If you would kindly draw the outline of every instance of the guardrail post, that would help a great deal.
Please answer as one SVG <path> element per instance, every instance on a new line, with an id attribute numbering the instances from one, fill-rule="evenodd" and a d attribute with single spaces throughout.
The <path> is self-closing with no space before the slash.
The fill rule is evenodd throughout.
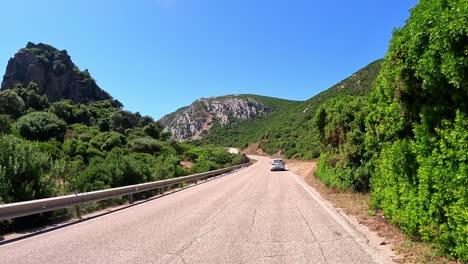
<path id="1" fill-rule="evenodd" d="M 134 202 L 133 195 L 131 194 L 128 195 L 129 204 L 133 204 Z"/>
<path id="2" fill-rule="evenodd" d="M 79 218 L 81 218 L 81 215 L 80 206 L 78 205 L 75 206 L 76 216 Z"/>

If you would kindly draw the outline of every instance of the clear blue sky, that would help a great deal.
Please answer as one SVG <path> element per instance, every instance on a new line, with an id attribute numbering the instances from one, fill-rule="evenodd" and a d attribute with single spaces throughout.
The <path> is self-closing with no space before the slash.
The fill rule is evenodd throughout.
<path id="1" fill-rule="evenodd" d="M 100 86 L 124 104 L 126 109 L 158 118 L 181 107 L 189 104 L 197 98 L 229 94 L 251 93 L 297 100 L 305 100 L 326 89 L 376 59 L 383 57 L 387 49 L 393 28 L 401 27 L 409 16 L 409 9 L 418 3 L 414 0 L 397 1 L 393 0 L 332 0 L 328 1 L 310 0 L 235 0 L 90 0 L 68 1 L 59 0 L 37 1 L 14 0 L 0 2 L 1 15 L 0 68 L 3 75 L 8 59 L 29 41 L 46 43 L 68 51 L 76 65 L 81 69 L 87 68 Z"/>

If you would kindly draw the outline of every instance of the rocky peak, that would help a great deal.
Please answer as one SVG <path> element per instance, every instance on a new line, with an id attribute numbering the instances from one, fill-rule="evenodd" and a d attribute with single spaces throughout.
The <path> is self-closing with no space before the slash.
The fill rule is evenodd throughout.
<path id="1" fill-rule="evenodd" d="M 226 96 L 222 97 L 202 98 L 197 100 L 189 106 L 182 108 L 171 114 L 164 116 L 160 121 L 165 126 L 165 130 L 171 132 L 173 139 L 180 141 L 184 141 L 192 139 L 199 139 L 203 131 L 209 131 L 213 123 L 216 122 L 222 126 L 228 125 L 237 120 L 246 120 L 265 115 L 272 110 L 262 102 L 253 98 L 242 96 Z"/>
<path id="2" fill-rule="evenodd" d="M 41 95 L 45 94 L 51 101 L 57 101 L 63 99 L 69 99 L 76 103 L 87 103 L 85 102 L 113 99 L 110 95 L 99 87 L 91 76 L 88 70 L 80 71 L 72 61 L 66 50 L 59 51 L 52 46 L 43 43 L 35 44 L 29 41 L 25 48 L 20 49 L 9 61 L 1 85 L 1 90 L 12 88 L 17 84 L 22 84 L 26 86 L 31 82 L 37 83 L 38 91 Z"/>

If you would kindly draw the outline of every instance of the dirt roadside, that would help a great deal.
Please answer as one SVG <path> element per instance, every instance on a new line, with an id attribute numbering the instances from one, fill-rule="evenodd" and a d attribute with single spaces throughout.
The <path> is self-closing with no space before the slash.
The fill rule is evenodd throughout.
<path id="1" fill-rule="evenodd" d="M 320 193 L 320 195 L 331 203 L 339 210 L 341 210 L 353 219 L 357 221 L 357 225 L 361 224 L 368 228 L 368 230 L 360 230 L 368 235 L 377 236 L 380 245 L 388 247 L 395 253 L 394 262 L 406 264 L 412 263 L 425 264 L 433 263 L 440 264 L 456 264 L 461 262 L 454 261 L 438 256 L 435 249 L 428 244 L 411 240 L 396 227 L 389 223 L 385 218 L 381 212 L 370 208 L 370 198 L 369 194 L 355 193 L 348 191 L 340 191 L 335 188 L 330 188 L 324 185 L 322 181 L 313 176 L 317 166 L 317 161 L 287 160 L 287 168 L 296 174 L 302 176 L 307 183 Z"/>

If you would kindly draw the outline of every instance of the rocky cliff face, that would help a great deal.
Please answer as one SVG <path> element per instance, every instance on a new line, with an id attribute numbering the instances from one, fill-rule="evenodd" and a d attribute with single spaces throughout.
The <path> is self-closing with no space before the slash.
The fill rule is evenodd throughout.
<path id="1" fill-rule="evenodd" d="M 271 109 L 262 102 L 253 98 L 233 96 L 227 96 L 225 97 L 216 97 L 199 99 L 187 107 L 182 108 L 171 114 L 164 116 L 160 121 L 164 126 L 166 131 L 171 132 L 173 140 L 184 141 L 192 139 L 199 139 L 203 131 L 208 131 L 216 121 L 219 125 L 224 126 L 238 120 L 247 120 L 266 115 Z"/>
<path id="2" fill-rule="evenodd" d="M 27 86 L 31 81 L 38 85 L 39 94 L 44 94 L 48 97 L 50 101 L 57 101 L 61 99 L 69 99 L 76 103 L 84 103 L 101 100 L 112 99 L 112 97 L 98 86 L 87 70 L 81 71 L 75 66 L 66 50 L 60 51 L 53 47 L 42 43 L 36 44 L 29 42 L 25 48 L 21 49 L 9 60 L 3 80 L 1 84 L 1 90 L 12 88 L 19 83 Z"/>

